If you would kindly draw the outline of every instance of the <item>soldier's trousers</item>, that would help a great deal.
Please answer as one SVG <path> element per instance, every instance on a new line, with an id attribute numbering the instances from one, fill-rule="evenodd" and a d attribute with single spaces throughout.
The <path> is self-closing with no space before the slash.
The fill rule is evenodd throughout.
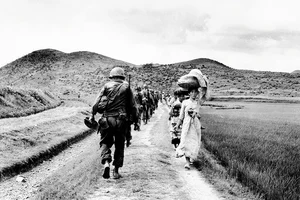
<path id="1" fill-rule="evenodd" d="M 101 136 L 100 141 L 100 145 L 101 163 L 104 164 L 107 160 L 109 163 L 112 161 L 111 148 L 113 144 L 115 145 L 115 149 L 113 157 L 113 165 L 116 167 L 122 167 L 123 165 L 124 157 L 124 153 L 126 134 L 127 123 L 126 123 L 125 119 L 121 119 L 117 116 L 115 117 L 107 117 L 107 121 L 109 126 L 109 128 L 102 130 L 100 129 Z"/>
<path id="2" fill-rule="evenodd" d="M 140 107 L 138 111 L 138 119 L 137 124 L 139 128 L 141 126 L 141 122 L 142 118 L 141 120 L 143 112 L 143 108 Z"/>
<path id="3" fill-rule="evenodd" d="M 149 120 L 149 109 L 147 105 L 145 106 L 144 104 L 143 111 L 143 118 L 144 122 L 145 120 Z"/>

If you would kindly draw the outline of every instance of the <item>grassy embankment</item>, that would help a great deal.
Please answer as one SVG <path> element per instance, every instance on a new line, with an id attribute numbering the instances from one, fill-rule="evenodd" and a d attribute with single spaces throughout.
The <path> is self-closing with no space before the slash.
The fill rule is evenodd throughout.
<path id="1" fill-rule="evenodd" d="M 87 116 L 86 109 L 87 105 L 83 103 L 74 103 L 74 107 L 61 106 L 53 110 L 46 110 L 60 105 L 60 101 L 49 93 L 35 90 L 26 90 L 7 88 L 2 88 L 0 91 L 0 114 L 1 118 L 0 123 L 0 181 L 4 178 L 26 171 L 35 166 L 42 161 L 51 157 L 57 154 L 71 144 L 83 138 L 94 131 L 88 129 L 81 121 Z M 42 112 L 35 115 L 31 115 L 38 112 Z M 19 116 L 29 115 L 31 116 L 24 117 Z M 21 118 L 10 118 L 12 117 L 19 117 Z"/>
<path id="2" fill-rule="evenodd" d="M 47 91 L 33 90 L 28 90 L 18 89 L 9 87 L 5 87 L 0 89 L 0 118 L 19 117 L 37 113 L 46 110 L 59 106 L 62 102 Z"/>
<path id="3" fill-rule="evenodd" d="M 227 168 L 229 173 L 251 189 L 263 195 L 267 199 L 298 199 L 300 194 L 300 137 L 299 133 L 300 127 L 300 112 L 299 104 L 281 104 L 259 103 L 242 103 L 245 109 L 235 110 L 228 110 L 205 108 L 203 110 L 202 120 L 207 128 L 203 133 L 203 141 L 207 149 L 215 154 Z"/>

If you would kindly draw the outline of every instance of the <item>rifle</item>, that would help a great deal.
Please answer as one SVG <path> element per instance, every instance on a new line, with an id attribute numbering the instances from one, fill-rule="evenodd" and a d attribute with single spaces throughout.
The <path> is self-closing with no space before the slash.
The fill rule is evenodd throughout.
<path id="1" fill-rule="evenodd" d="M 131 98 L 134 98 L 130 95 L 132 95 L 131 90 L 131 85 L 130 87 L 131 83 L 131 74 L 129 74 L 128 80 L 129 78 L 128 83 L 127 98 L 127 104 L 126 111 L 128 115 L 129 121 L 132 121 L 131 109 L 127 106 L 129 106 L 131 102 L 130 101 Z"/>
<path id="2" fill-rule="evenodd" d="M 130 88 L 131 83 L 130 85 L 131 74 L 129 74 L 129 82 L 128 80 L 129 86 L 129 90 Z"/>

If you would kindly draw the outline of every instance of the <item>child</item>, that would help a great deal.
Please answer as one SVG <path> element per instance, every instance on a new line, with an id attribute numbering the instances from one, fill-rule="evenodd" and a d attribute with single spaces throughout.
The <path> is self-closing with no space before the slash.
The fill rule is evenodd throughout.
<path id="1" fill-rule="evenodd" d="M 174 129 L 179 120 L 179 116 L 181 107 L 181 104 L 184 99 L 185 95 L 185 91 L 182 89 L 178 89 L 173 93 L 178 97 L 177 99 L 172 105 L 170 110 L 169 117 L 170 124 L 169 126 L 170 128 L 171 142 L 174 146 L 175 150 L 178 145 L 179 145 L 180 141 L 181 130 L 179 126 L 177 130 Z"/>
<path id="2" fill-rule="evenodd" d="M 189 88 L 189 99 L 183 101 L 182 106 L 180 112 L 179 119 L 175 127 L 177 131 L 182 124 L 182 130 L 180 143 L 176 150 L 176 157 L 180 157 L 185 156 L 186 161 L 185 168 L 190 170 L 191 159 L 196 159 L 200 148 L 201 142 L 201 135 L 200 110 L 200 105 L 197 98 L 199 94 L 198 88 Z"/>

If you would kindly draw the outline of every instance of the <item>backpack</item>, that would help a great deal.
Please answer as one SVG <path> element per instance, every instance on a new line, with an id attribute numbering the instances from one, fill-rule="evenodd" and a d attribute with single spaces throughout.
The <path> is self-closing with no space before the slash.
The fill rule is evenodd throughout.
<path id="1" fill-rule="evenodd" d="M 103 95 L 100 100 L 97 107 L 97 112 L 101 114 L 105 111 L 108 105 L 113 99 L 111 99 L 112 95 L 119 91 L 119 90 L 123 84 L 124 83 L 120 84 L 113 89 L 108 95 Z"/>
<path id="2" fill-rule="evenodd" d="M 97 111 L 98 113 L 102 114 L 105 110 L 108 104 L 108 100 L 107 96 L 102 96 L 98 104 Z"/>

